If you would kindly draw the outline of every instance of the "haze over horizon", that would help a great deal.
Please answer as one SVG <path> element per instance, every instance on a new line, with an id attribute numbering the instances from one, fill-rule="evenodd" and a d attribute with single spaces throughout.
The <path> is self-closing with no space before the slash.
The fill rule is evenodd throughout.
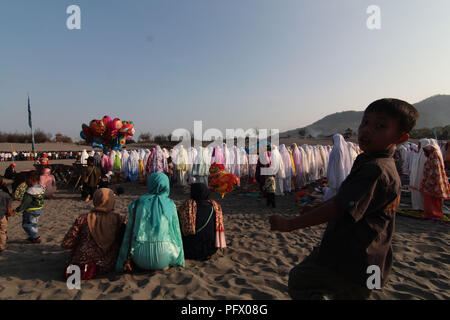
<path id="1" fill-rule="evenodd" d="M 192 130 L 194 120 L 203 120 L 203 129 L 214 128 L 277 128 L 280 132 L 306 126 L 331 113 L 352 110 L 361 111 L 372 101 L 385 97 L 396 97 L 414 104 L 436 94 L 450 94 L 450 33 L 450 1 L 436 0 L 431 3 L 422 0 L 321 2 L 290 0 L 250 0 L 242 1 L 196 0 L 183 2 L 172 0 L 132 1 L 66 1 L 50 0 L 30 2 L 23 0 L 5 0 L 0 3 L 0 88 L 1 132 L 28 132 L 26 92 L 30 93 L 34 127 L 53 134 L 60 132 L 78 140 L 82 123 L 108 115 L 134 121 L 137 130 L 135 138 L 147 130 L 154 134 L 168 134 L 178 127 Z M 66 8 L 74 3 L 81 8 L 81 30 L 68 30 Z M 381 30 L 369 30 L 366 25 L 368 6 L 375 4 L 381 8 Z"/>

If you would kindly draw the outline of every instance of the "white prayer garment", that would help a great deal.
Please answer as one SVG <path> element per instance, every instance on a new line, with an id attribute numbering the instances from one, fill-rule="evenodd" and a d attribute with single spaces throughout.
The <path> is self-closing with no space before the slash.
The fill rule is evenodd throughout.
<path id="1" fill-rule="evenodd" d="M 410 176 L 410 182 L 409 186 L 411 191 L 411 195 L 412 209 L 415 210 L 424 210 L 423 196 L 420 191 L 420 186 L 423 176 L 423 171 L 424 165 L 426 161 L 426 157 L 423 150 L 423 147 L 433 144 L 430 139 L 421 139 L 419 143 L 419 152 L 415 154 L 412 164 Z"/>
<path id="2" fill-rule="evenodd" d="M 125 150 L 122 151 L 121 166 L 121 175 L 126 179 L 128 176 L 128 163 L 129 153 Z"/>
<path id="3" fill-rule="evenodd" d="M 83 150 L 81 155 L 80 160 L 81 164 L 85 165 L 87 164 L 87 160 L 89 156 L 86 150 Z"/>
<path id="4" fill-rule="evenodd" d="M 336 195 L 339 188 L 342 183 L 346 178 L 350 171 L 348 167 L 350 162 L 348 159 L 349 158 L 348 151 L 348 146 L 344 139 L 342 135 L 336 133 L 333 137 L 334 144 L 330 153 L 327 171 L 328 186 L 330 189 L 328 193 L 325 196 L 323 200 L 326 201 L 330 199 Z"/>
<path id="5" fill-rule="evenodd" d="M 291 192 L 291 179 L 294 175 L 294 170 L 292 166 L 291 157 L 291 156 L 289 152 L 284 144 L 283 143 L 280 147 L 279 151 L 283 162 L 285 178 L 283 180 L 283 190 L 286 192 Z"/>

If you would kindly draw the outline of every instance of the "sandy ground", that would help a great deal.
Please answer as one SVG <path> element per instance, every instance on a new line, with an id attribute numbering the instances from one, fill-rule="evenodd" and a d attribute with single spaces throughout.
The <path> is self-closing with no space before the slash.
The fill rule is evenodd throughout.
<path id="1" fill-rule="evenodd" d="M 21 226 L 21 213 L 11 219 L 8 228 L 9 238 L 6 251 L 0 256 L 0 299 L 21 299 L 25 300 L 46 299 L 224 299 L 290 299 L 287 290 L 289 270 L 310 253 L 313 247 L 318 245 L 324 230 L 324 225 L 290 233 L 274 233 L 269 230 L 268 217 L 277 212 L 292 218 L 298 212 L 294 196 L 277 197 L 277 209 L 266 208 L 264 201 L 238 195 L 237 191 L 228 195 L 222 200 L 215 193 L 211 196 L 222 205 L 228 248 L 217 254 L 210 261 L 202 262 L 186 260 L 186 268 L 176 267 L 165 272 L 125 275 L 111 274 L 89 281 L 83 281 L 81 290 L 68 290 L 63 275 L 67 252 L 59 247 L 65 234 L 79 214 L 87 212 L 93 205 L 82 202 L 78 193 L 72 190 L 59 190 L 55 199 L 47 201 L 38 226 L 43 243 L 35 245 L 25 244 L 26 236 Z M 372 299 L 450 299 L 450 227 L 431 222 L 398 216 L 393 243 L 395 263 L 388 284 L 382 291 L 376 291 Z M 128 203 L 146 191 L 135 184 L 122 184 L 126 193 L 116 198 L 116 211 L 127 214 Z M 171 190 L 171 197 L 178 206 L 188 197 L 179 190 Z M 13 208 L 20 203 L 15 202 Z"/>

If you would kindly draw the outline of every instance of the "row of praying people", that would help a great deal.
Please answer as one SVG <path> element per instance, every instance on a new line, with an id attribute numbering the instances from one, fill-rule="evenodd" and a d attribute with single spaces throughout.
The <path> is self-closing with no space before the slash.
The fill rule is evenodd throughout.
<path id="1" fill-rule="evenodd" d="M 294 143 L 290 147 L 283 144 L 279 146 L 270 145 L 265 155 L 259 153 L 259 147 L 255 146 L 248 147 L 229 146 L 224 143 L 206 147 L 186 148 L 181 144 L 169 150 L 158 145 L 151 149 L 113 151 L 103 154 L 92 151 L 88 153 L 84 150 L 81 156 L 82 163 L 89 157 L 93 157 L 97 166 L 101 167 L 105 173 L 112 171 L 120 174 L 122 178 L 134 181 L 153 173 L 162 172 L 168 174 L 171 182 L 184 186 L 197 182 L 208 185 L 209 170 L 212 163 L 223 164 L 227 172 L 236 175 L 241 182 L 265 184 L 260 175 L 260 167 L 271 166 L 276 182 L 276 195 L 283 195 L 299 189 L 310 183 L 325 177 L 331 178 L 331 184 L 328 196 L 332 196 L 348 174 L 354 160 L 360 151 L 358 145 L 345 141 L 342 135 L 338 134 L 333 137 L 333 147 L 319 145 L 315 146 L 307 145 L 298 146 Z M 334 159 L 331 164 L 332 171 L 328 174 L 330 154 L 334 154 Z"/>

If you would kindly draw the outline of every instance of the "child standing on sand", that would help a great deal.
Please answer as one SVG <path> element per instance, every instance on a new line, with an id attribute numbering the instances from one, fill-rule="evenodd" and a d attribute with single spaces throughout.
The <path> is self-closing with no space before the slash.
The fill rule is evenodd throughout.
<path id="1" fill-rule="evenodd" d="M 20 206 L 14 210 L 17 213 L 23 211 L 23 217 L 22 226 L 24 230 L 28 236 L 28 241 L 31 243 L 40 243 L 41 241 L 40 237 L 38 233 L 38 223 L 40 216 L 43 212 L 44 202 L 45 189 L 39 185 L 39 179 L 40 177 L 38 173 L 33 171 L 26 176 L 26 181 L 28 188 L 25 193 L 23 197 L 22 202 Z"/>
<path id="2" fill-rule="evenodd" d="M 271 230 L 275 231 L 288 232 L 328 222 L 321 243 L 305 260 L 290 271 L 288 285 L 289 293 L 293 299 L 309 299 L 330 297 L 334 299 L 368 299 L 372 291 L 368 288 L 369 266 L 375 266 L 379 271 L 381 287 L 385 285 L 392 267 L 393 257 L 391 243 L 394 231 L 395 212 L 400 200 L 401 190 L 401 182 L 396 169 L 393 155 L 397 145 L 409 139 L 409 133 L 415 125 L 418 118 L 418 111 L 407 102 L 395 99 L 383 99 L 374 102 L 366 109 L 358 131 L 358 140 L 361 148 L 364 152 L 357 157 L 349 175 L 341 185 L 336 196 L 300 217 L 289 219 L 276 215 L 270 217 Z"/>
<path id="3" fill-rule="evenodd" d="M 276 207 L 275 200 L 276 183 L 275 178 L 273 175 L 269 175 L 271 176 L 268 176 L 264 185 L 263 190 L 265 193 L 267 200 L 267 206 L 268 206 L 272 205 L 274 209 Z"/>

